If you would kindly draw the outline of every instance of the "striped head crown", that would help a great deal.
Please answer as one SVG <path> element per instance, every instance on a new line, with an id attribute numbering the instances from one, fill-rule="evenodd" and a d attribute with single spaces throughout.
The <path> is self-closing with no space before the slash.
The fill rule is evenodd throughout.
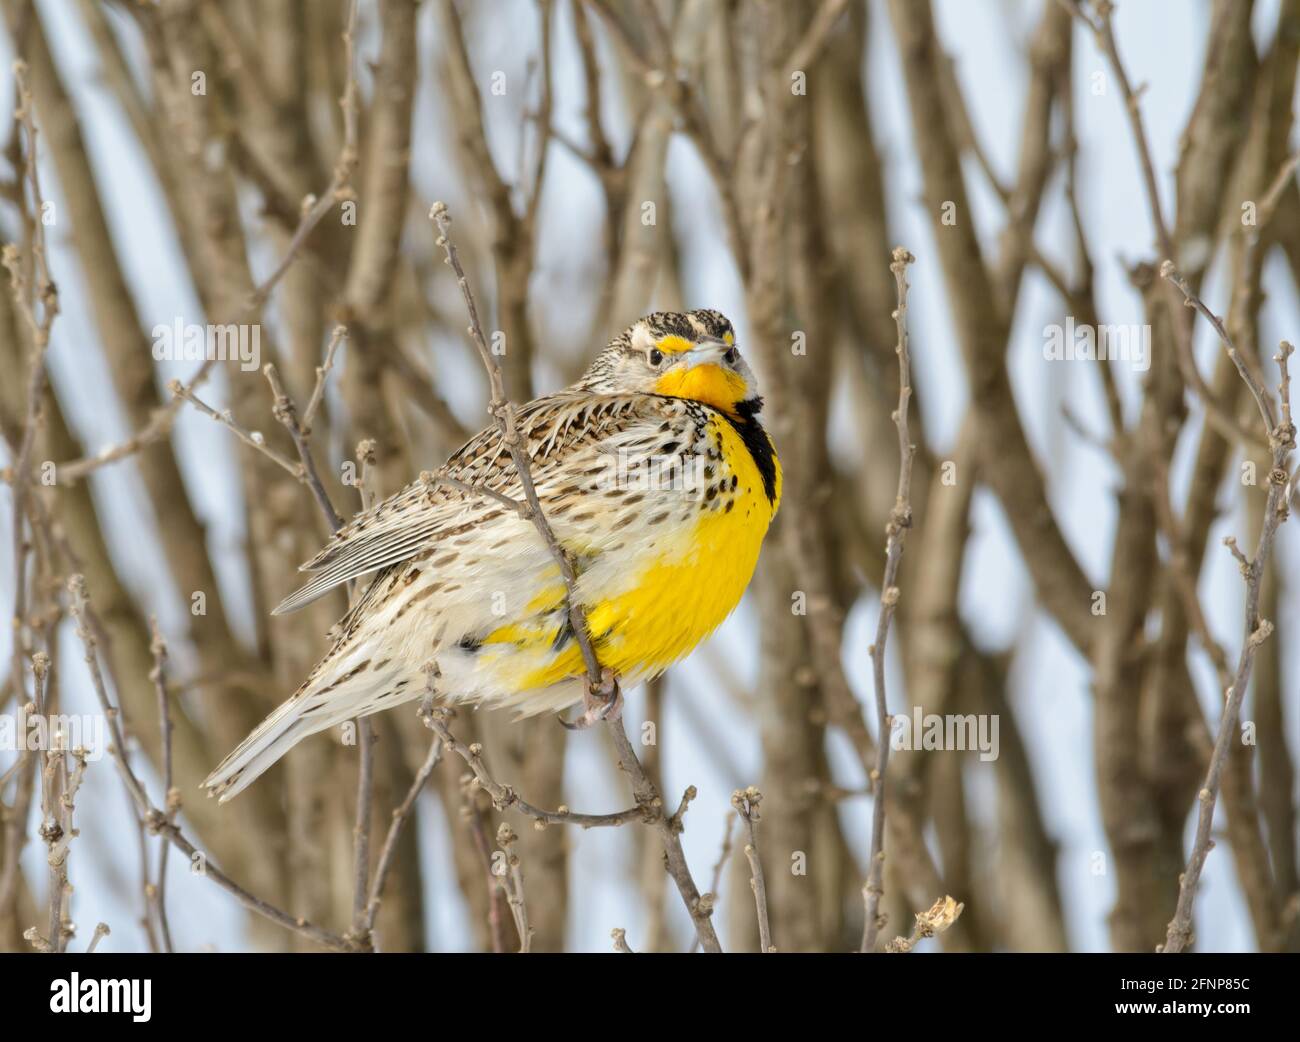
<path id="1" fill-rule="evenodd" d="M 697 400 L 733 416 L 752 415 L 762 407 L 754 376 L 737 347 L 732 323 L 717 310 L 702 309 L 684 313 L 656 312 L 643 317 L 612 340 L 607 348 L 595 359 L 577 387 L 593 393 L 647 393 Z"/>

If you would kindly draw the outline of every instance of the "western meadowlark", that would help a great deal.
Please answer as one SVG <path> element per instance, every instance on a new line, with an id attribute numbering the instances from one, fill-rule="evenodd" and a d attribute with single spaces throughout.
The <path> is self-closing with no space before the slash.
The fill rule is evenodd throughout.
<path id="1" fill-rule="evenodd" d="M 600 663 L 625 687 L 658 675 L 712 632 L 737 605 L 751 577 L 781 494 L 782 471 L 772 441 L 757 419 L 762 403 L 729 321 L 715 310 L 649 314 L 614 339 L 575 385 L 527 403 L 518 413 L 540 506 L 578 573 L 576 588 Z M 516 500 L 523 496 L 514 463 L 495 426 L 470 439 L 437 473 L 456 482 L 418 481 L 353 519 L 303 569 L 314 577 L 275 608 L 277 614 L 296 610 L 344 583 L 372 576 L 340 624 L 332 647 L 298 691 L 268 717 L 204 782 L 223 802 L 241 791 L 305 736 L 423 696 L 432 670 L 440 702 L 514 708 L 521 717 L 578 706 L 587 694 L 583 660 L 566 612 L 566 591 L 558 566 L 531 521 L 482 488 Z"/>

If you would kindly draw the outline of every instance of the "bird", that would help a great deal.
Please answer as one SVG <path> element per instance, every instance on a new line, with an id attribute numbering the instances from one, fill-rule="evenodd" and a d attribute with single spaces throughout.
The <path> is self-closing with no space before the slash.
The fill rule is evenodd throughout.
<path id="1" fill-rule="evenodd" d="M 592 650 L 618 691 L 654 678 L 688 654 L 732 613 L 752 578 L 766 534 L 781 502 L 782 471 L 775 445 L 759 419 L 763 401 L 729 319 L 714 309 L 647 314 L 610 341 L 575 384 L 522 405 L 516 415 L 539 505 L 576 574 L 574 592 L 585 614 Z M 332 631 L 333 644 L 297 691 L 236 747 L 202 784 L 223 802 L 238 794 L 305 737 L 431 694 L 439 705 L 505 708 L 522 718 L 591 704 L 582 651 L 569 618 L 567 589 L 558 563 L 531 519 L 516 507 L 524 500 L 520 478 L 500 428 L 491 426 L 469 439 L 442 467 L 361 513 L 338 530 L 319 553 L 301 567 L 311 578 L 274 608 L 273 615 L 296 611 L 344 584 L 355 584 L 352 606 Z"/>

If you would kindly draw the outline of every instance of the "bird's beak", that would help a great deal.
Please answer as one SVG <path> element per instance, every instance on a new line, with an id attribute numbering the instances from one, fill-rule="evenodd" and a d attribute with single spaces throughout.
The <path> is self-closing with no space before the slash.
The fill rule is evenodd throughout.
<path id="1" fill-rule="evenodd" d="M 696 342 L 694 347 L 678 356 L 677 366 L 681 366 L 683 370 L 688 370 L 702 365 L 711 364 L 717 365 L 722 363 L 723 357 L 731 346 L 721 339 L 713 338 L 705 338 Z"/>
<path id="2" fill-rule="evenodd" d="M 673 362 L 659 378 L 655 386 L 655 393 L 698 401 L 732 415 L 737 403 L 749 397 L 745 380 L 741 374 L 725 363 L 724 357 L 732 346 L 719 338 L 707 337 L 693 343 L 690 348 L 675 355 Z"/>

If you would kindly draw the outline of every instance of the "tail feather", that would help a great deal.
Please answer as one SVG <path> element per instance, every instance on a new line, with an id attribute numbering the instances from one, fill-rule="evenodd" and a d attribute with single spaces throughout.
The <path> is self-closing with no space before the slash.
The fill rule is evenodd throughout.
<path id="1" fill-rule="evenodd" d="M 368 658 L 358 666 L 351 665 L 355 654 L 345 654 L 324 663 L 300 690 L 270 714 L 204 781 L 203 786 L 223 803 L 240 793 L 304 738 L 342 723 L 397 704 L 415 695 L 418 690 L 406 683 L 394 683 L 395 678 L 389 671 L 377 672 L 370 668 Z"/>
<path id="2" fill-rule="evenodd" d="M 300 696 L 296 696 L 280 706 L 236 747 L 204 781 L 203 786 L 224 803 L 242 791 L 268 769 L 310 732 L 306 729 L 301 715 L 306 699 Z"/>

